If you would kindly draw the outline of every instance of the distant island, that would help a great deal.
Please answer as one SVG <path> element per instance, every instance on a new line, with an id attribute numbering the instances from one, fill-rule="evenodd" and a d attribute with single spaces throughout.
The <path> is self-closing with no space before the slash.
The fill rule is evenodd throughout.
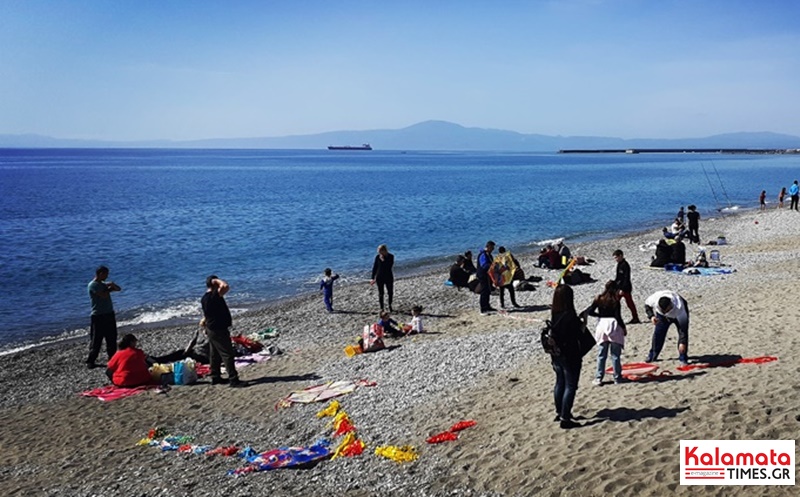
<path id="1" fill-rule="evenodd" d="M 677 153 L 728 154 L 800 154 L 800 149 L 752 149 L 730 148 L 732 149 L 716 148 L 690 149 L 683 148 L 674 148 L 670 149 L 585 149 L 559 150 L 558 154 L 598 154 L 615 153 L 636 154 L 659 153 Z"/>
<path id="2" fill-rule="evenodd" d="M 34 134 L 20 135 L 0 134 L 0 148 L 162 148 L 185 149 L 296 149 L 317 150 L 340 146 L 330 144 L 368 143 L 370 148 L 334 148 L 330 150 L 368 150 L 374 147 L 383 151 L 462 151 L 485 152 L 541 152 L 552 153 L 569 150 L 681 150 L 788 150 L 800 148 L 800 137 L 791 135 L 768 132 L 746 132 L 722 134 L 699 138 L 663 139 L 636 138 L 632 139 L 596 136 L 552 136 L 540 134 L 525 134 L 507 130 L 467 127 L 444 121 L 426 121 L 402 128 L 349 131 L 334 131 L 308 135 L 190 140 L 112 141 L 56 138 Z"/>

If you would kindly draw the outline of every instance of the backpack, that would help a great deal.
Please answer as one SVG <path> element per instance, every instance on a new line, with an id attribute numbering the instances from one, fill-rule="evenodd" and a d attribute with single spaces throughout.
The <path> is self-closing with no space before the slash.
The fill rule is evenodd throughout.
<path id="1" fill-rule="evenodd" d="M 541 329 L 540 338 L 542 346 L 545 352 L 553 357 L 558 357 L 561 355 L 561 351 L 553 335 L 553 327 L 550 320 L 545 320 L 545 326 Z"/>

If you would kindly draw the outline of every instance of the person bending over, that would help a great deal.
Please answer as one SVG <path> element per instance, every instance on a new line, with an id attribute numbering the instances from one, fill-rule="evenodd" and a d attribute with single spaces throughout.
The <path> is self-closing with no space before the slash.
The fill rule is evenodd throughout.
<path id="1" fill-rule="evenodd" d="M 645 309 L 647 316 L 655 326 L 650 351 L 645 362 L 651 362 L 657 360 L 664 344 L 667 332 L 671 324 L 675 324 L 678 331 L 678 346 L 679 360 L 683 366 L 688 364 L 689 315 L 688 305 L 685 299 L 675 292 L 664 290 L 655 293 L 645 300 Z"/>

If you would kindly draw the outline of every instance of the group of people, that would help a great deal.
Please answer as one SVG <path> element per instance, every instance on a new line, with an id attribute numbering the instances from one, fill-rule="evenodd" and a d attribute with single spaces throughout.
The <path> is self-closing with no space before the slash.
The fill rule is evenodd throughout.
<path id="1" fill-rule="evenodd" d="M 213 274 L 206 279 L 206 291 L 201 299 L 203 315 L 200 325 L 204 330 L 207 340 L 207 353 L 196 354 L 196 335 L 185 350 L 175 352 L 159 357 L 150 357 L 136 347 L 138 341 L 134 335 L 127 333 L 117 345 L 117 328 L 111 293 L 122 290 L 116 283 L 107 280 L 109 276 L 109 268 L 101 265 L 95 272 L 95 276 L 88 285 L 88 292 L 91 302 L 90 350 L 86 362 L 89 370 L 101 366 L 96 362 L 104 341 L 108 357 L 107 374 L 115 385 L 126 387 L 144 385 L 152 381 L 149 373 L 145 374 L 153 363 L 169 363 L 189 357 L 209 364 L 211 383 L 216 384 L 226 383 L 235 388 L 246 385 L 238 377 L 235 365 L 235 353 L 233 348 L 229 329 L 232 324 L 231 314 L 224 297 L 230 289 L 230 285 Z M 224 363 L 228 378 L 222 378 L 221 367 Z"/>
<path id="2" fill-rule="evenodd" d="M 621 315 L 621 300 L 625 299 L 633 318 L 626 324 L 636 324 L 640 322 L 631 295 L 630 268 L 621 250 L 616 250 L 613 255 L 617 262 L 616 277 L 605 284 L 604 289 L 582 313 L 576 312 L 573 289 L 568 285 L 562 283 L 555 288 L 551 308 L 552 335 L 557 344 L 558 355 L 551 355 L 551 363 L 556 376 L 554 391 L 555 421 L 560 422 L 560 427 L 566 429 L 580 426 L 572 416 L 572 412 L 585 349 L 582 345 L 582 339 L 589 315 L 598 318 L 594 333 L 597 352 L 596 370 L 592 384 L 599 386 L 603 384 L 608 356 L 610 355 L 615 384 L 623 382 L 621 355 L 627 334 L 627 327 Z M 655 326 L 646 362 L 656 361 L 663 348 L 669 327 L 674 323 L 678 331 L 678 360 L 684 365 L 688 363 L 689 311 L 687 301 L 676 292 L 665 290 L 652 294 L 645 301 L 645 310 L 648 320 Z"/>

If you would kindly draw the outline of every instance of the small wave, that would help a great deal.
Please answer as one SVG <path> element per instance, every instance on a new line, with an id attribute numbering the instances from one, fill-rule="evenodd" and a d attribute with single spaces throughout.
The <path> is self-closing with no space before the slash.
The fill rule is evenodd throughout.
<path id="1" fill-rule="evenodd" d="M 722 212 L 727 212 L 739 210 L 740 206 L 736 205 L 728 207 L 726 207 L 719 210 Z"/>
<path id="2" fill-rule="evenodd" d="M 539 246 L 554 245 L 564 240 L 564 237 L 560 237 L 558 238 L 550 239 L 546 239 L 532 242 L 531 245 Z"/>
<path id="3" fill-rule="evenodd" d="M 148 309 L 135 313 L 133 317 L 119 322 L 117 326 L 131 326 L 157 323 L 167 321 L 174 319 L 183 318 L 196 317 L 199 321 L 200 315 L 198 306 L 196 302 L 189 303 L 187 302 L 157 309 Z"/>

